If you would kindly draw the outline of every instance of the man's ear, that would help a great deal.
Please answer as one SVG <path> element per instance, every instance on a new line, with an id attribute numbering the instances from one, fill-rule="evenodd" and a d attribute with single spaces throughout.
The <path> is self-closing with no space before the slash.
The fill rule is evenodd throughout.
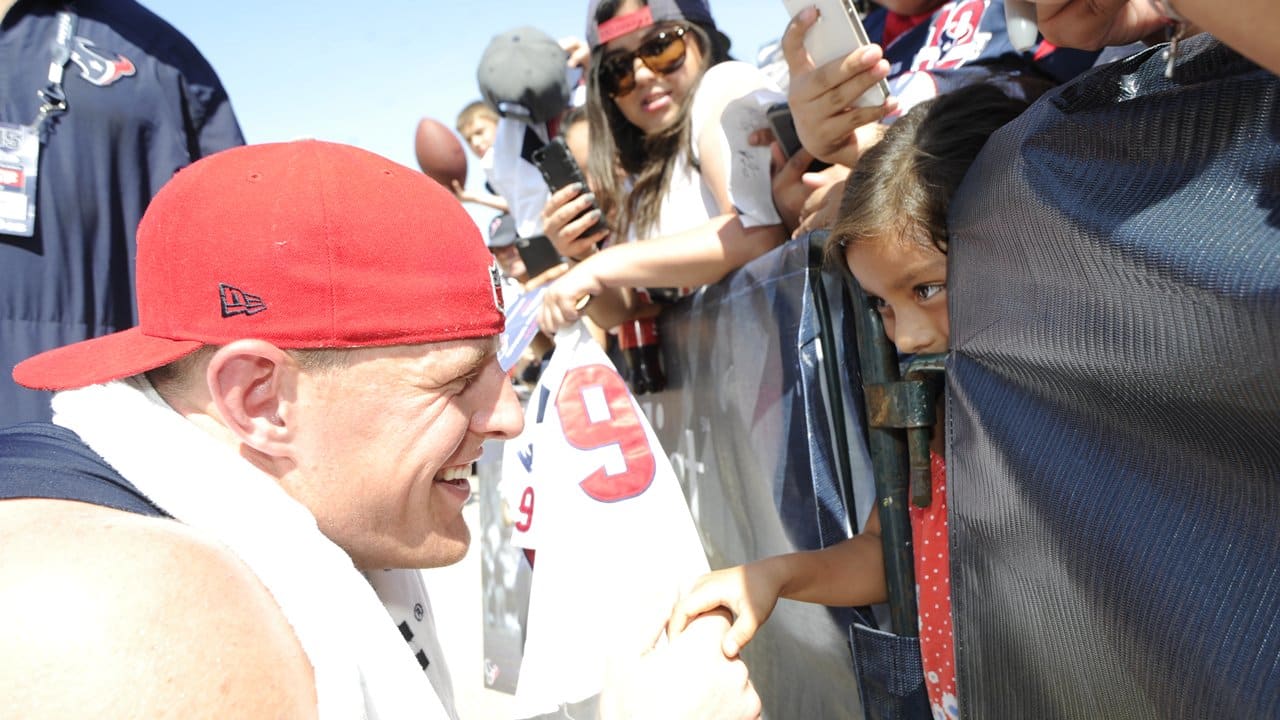
<path id="1" fill-rule="evenodd" d="M 290 455 L 289 443 L 293 440 L 293 412 L 297 389 L 298 365 L 286 352 L 270 343 L 262 340 L 238 340 L 219 348 L 210 360 L 206 374 L 206 382 L 214 404 L 228 429 L 248 446 L 269 456 L 286 457 Z"/>

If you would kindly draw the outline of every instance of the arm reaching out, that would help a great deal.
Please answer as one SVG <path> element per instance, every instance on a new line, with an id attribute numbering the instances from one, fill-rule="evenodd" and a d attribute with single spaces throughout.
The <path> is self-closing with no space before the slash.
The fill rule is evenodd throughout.
<path id="1" fill-rule="evenodd" d="M 887 596 L 878 514 L 872 513 L 863 532 L 855 537 L 824 549 L 775 556 L 704 575 L 677 603 L 668 621 L 668 633 L 675 638 L 700 614 L 724 607 L 735 615 L 733 624 L 723 638 L 722 647 L 726 657 L 735 657 L 771 614 L 779 597 L 826 605 L 853 606 L 884 602 Z"/>
<path id="2" fill-rule="evenodd" d="M 694 587 L 680 598 L 668 622 L 668 633 L 674 638 L 684 631 L 690 622 L 703 614 L 725 606 L 734 614 L 733 624 L 723 636 L 722 649 L 726 657 L 733 658 L 753 638 L 755 633 L 771 614 L 781 594 L 789 567 L 788 556 L 782 555 L 709 573 L 696 581 Z"/>
<path id="3" fill-rule="evenodd" d="M 461 203 L 471 203 L 480 204 L 502 212 L 509 212 L 509 205 L 505 199 L 500 196 L 487 193 L 474 193 L 467 191 L 461 183 L 455 180 L 450 183 L 455 196 Z"/>
<path id="4" fill-rule="evenodd" d="M 539 315 L 540 327 L 549 334 L 577 320 L 586 306 L 584 298 L 598 296 L 610 289 L 645 287 L 694 287 L 717 282 L 731 271 L 780 244 L 784 239 L 782 225 L 745 228 L 736 213 L 714 218 L 688 231 L 650 240 L 613 245 L 586 258 L 548 288 Z M 595 307 L 597 300 L 591 300 L 590 305 Z M 613 327 L 601 321 L 602 326 Z"/>

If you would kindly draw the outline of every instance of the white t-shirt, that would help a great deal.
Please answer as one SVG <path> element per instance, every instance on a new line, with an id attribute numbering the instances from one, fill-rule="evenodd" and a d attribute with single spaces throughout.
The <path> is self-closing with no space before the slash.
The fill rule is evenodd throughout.
<path id="1" fill-rule="evenodd" d="M 532 124 L 516 119 L 503 117 L 498 120 L 493 146 L 482 160 L 482 168 L 490 185 L 506 200 L 519 237 L 530 238 L 542 234 L 541 213 L 550 195 L 547 185 L 539 170 L 522 156 L 527 133 L 532 131 L 539 146 L 550 141 L 545 124 Z"/>
<path id="2" fill-rule="evenodd" d="M 710 189 L 703 183 L 702 172 L 704 143 L 713 140 L 719 143 L 719 160 L 725 168 L 724 176 L 729 178 L 728 194 L 745 228 L 781 224 L 781 220 L 773 204 L 769 147 L 752 147 L 747 139 L 753 131 L 768 127 L 766 111 L 771 104 L 786 101 L 786 96 L 770 78 L 758 68 L 745 62 L 730 61 L 718 64 L 707 70 L 695 95 L 691 112 L 691 141 L 697 167 L 691 166 L 684 152 L 676 158 L 668 189 L 661 206 L 657 231 L 652 237 L 661 237 L 690 229 L 722 214 Z"/>

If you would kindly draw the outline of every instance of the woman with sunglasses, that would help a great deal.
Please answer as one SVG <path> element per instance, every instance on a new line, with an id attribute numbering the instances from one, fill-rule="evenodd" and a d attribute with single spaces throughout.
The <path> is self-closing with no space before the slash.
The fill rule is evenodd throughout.
<path id="1" fill-rule="evenodd" d="M 727 62 L 728 41 L 716 28 L 705 2 L 654 0 L 592 0 L 587 33 L 592 50 L 586 106 L 590 124 L 589 189 L 569 187 L 552 195 L 544 212 L 544 230 L 564 256 L 581 261 L 548 289 L 540 318 L 541 327 L 550 332 L 577 319 L 587 296 L 595 297 L 587 311 L 602 327 L 613 327 L 636 312 L 631 288 L 688 288 L 710 283 L 784 241 L 786 234 L 772 202 L 768 147 L 752 147 L 747 139 L 751 131 L 765 126 L 764 108 L 785 97 L 761 71 L 747 63 Z M 597 252 L 597 244 L 610 233 L 582 234 L 603 215 L 612 229 L 612 246 Z M 581 216 L 594 202 L 600 209 Z"/>

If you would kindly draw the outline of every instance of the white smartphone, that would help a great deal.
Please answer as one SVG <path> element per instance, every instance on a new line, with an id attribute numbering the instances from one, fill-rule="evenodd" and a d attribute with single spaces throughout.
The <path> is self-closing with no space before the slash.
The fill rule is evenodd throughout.
<path id="1" fill-rule="evenodd" d="M 1026 52 L 1034 46 L 1038 35 L 1036 3 L 1027 0 L 1005 0 L 1006 31 L 1011 43 L 1018 52 Z"/>
<path id="2" fill-rule="evenodd" d="M 848 0 L 782 0 L 788 12 L 793 17 L 809 6 L 816 6 L 819 12 L 819 19 L 807 32 L 803 42 L 816 67 L 844 57 L 870 42 L 856 10 Z M 873 107 L 882 105 L 890 95 L 887 82 L 881 80 L 853 103 L 858 107 Z"/>

